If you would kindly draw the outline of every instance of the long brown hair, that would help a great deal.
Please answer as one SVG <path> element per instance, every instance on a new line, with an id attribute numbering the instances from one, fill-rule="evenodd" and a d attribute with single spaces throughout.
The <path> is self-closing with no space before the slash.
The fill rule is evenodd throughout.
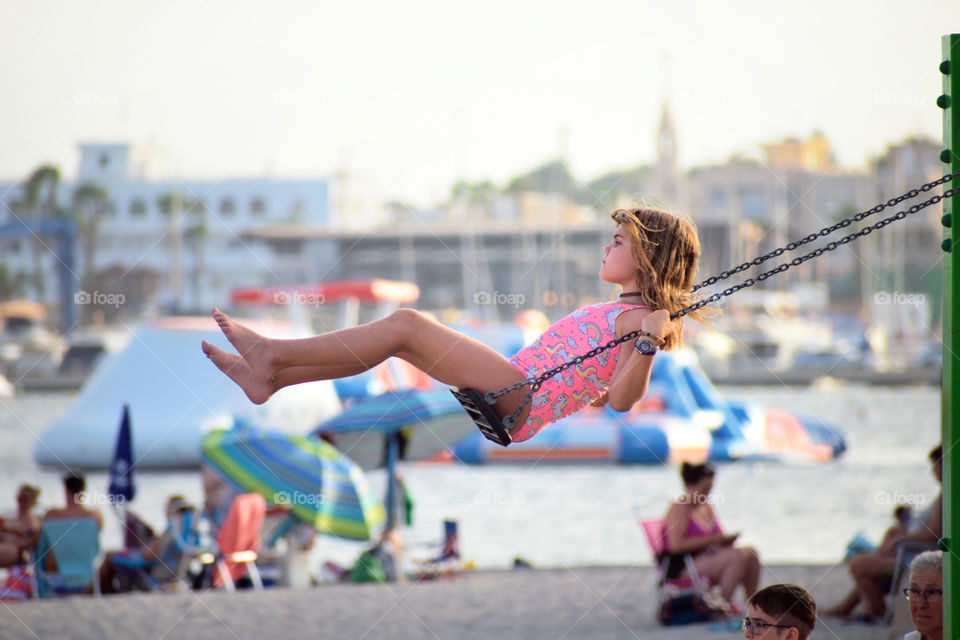
<path id="1" fill-rule="evenodd" d="M 630 238 L 633 256 L 638 267 L 636 284 L 641 295 L 636 298 L 637 303 L 645 305 L 654 310 L 664 309 L 671 313 L 688 306 L 695 301 L 691 291 L 700 253 L 700 245 L 697 233 L 692 223 L 668 212 L 647 208 L 615 210 L 611 215 L 612 220 L 623 226 Z M 665 338 L 664 349 L 671 349 L 682 346 L 681 321 L 674 321 L 672 330 Z M 688 315 L 696 320 L 703 321 L 706 315 L 699 310 Z"/>

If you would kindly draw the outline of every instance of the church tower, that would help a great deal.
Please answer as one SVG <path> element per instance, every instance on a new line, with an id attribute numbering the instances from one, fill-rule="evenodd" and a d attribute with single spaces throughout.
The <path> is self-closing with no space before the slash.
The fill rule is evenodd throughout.
<path id="1" fill-rule="evenodd" d="M 655 173 L 654 196 L 668 206 L 677 204 L 679 195 L 679 184 L 677 154 L 676 134 L 668 104 L 664 101 L 656 137 L 657 151 L 657 159 Z"/>

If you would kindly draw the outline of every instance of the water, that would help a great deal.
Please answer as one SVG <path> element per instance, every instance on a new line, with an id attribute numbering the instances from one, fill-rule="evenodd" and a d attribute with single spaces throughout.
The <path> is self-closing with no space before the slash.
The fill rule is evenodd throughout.
<path id="1" fill-rule="evenodd" d="M 930 503 L 938 491 L 925 456 L 940 439 L 940 391 L 932 387 L 875 388 L 853 386 L 833 388 L 725 388 L 723 394 L 818 416 L 848 429 L 850 449 L 840 460 L 825 464 L 729 463 L 720 466 L 712 499 L 726 529 L 741 532 L 740 543 L 756 546 L 765 563 L 831 563 L 840 560 L 847 541 L 859 530 L 877 541 L 890 521 L 894 502 Z M 649 551 L 636 523 L 638 516 L 659 516 L 681 488 L 676 468 L 669 467 L 593 465 L 528 465 L 473 467 L 454 465 L 403 464 L 400 469 L 416 502 L 415 524 L 405 535 L 407 542 L 439 541 L 443 518 L 459 520 L 462 552 L 480 567 L 506 567 L 519 555 L 537 566 L 650 563 Z M 68 394 L 43 394 L 0 401 L 0 512 L 13 512 L 16 487 L 24 480 L 41 486 L 41 508 L 63 504 L 59 472 L 37 468 L 31 454 L 37 434 L 72 401 Z M 131 508 L 157 527 L 163 524 L 163 505 L 168 495 L 178 492 L 197 504 L 202 498 L 198 472 L 142 472 L 137 475 L 138 494 Z M 364 545 L 319 537 L 315 557 L 349 563 Z M 99 506 L 106 517 L 102 544 L 107 549 L 120 545 L 119 526 L 106 506 Z M 88 492 L 101 501 L 107 484 L 106 472 L 88 473 Z M 370 472 L 371 484 L 383 494 L 384 473 Z"/>

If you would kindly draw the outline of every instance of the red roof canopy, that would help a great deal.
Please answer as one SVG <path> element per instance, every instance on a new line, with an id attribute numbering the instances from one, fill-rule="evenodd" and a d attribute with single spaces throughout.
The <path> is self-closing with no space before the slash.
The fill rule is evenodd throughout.
<path id="1" fill-rule="evenodd" d="M 369 280 L 335 281 L 316 284 L 294 284 L 253 287 L 234 289 L 230 295 L 231 302 L 238 305 L 262 305 L 285 304 L 302 300 L 306 304 L 312 304 L 337 301 L 352 298 L 365 302 L 390 301 L 400 303 L 412 303 L 419 298 L 419 288 L 414 284 L 409 282 L 372 279 Z"/>

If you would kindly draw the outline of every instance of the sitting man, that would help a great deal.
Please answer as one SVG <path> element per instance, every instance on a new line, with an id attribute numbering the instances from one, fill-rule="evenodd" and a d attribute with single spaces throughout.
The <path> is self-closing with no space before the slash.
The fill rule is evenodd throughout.
<path id="1" fill-rule="evenodd" d="M 99 511 L 85 507 L 83 503 L 83 496 L 85 489 L 85 479 L 79 475 L 69 475 L 64 478 L 65 500 L 65 508 L 56 508 L 48 510 L 43 519 L 44 522 L 56 519 L 71 519 L 92 518 L 98 523 L 98 529 L 102 529 L 103 519 Z"/>
<path id="2" fill-rule="evenodd" d="M 816 618 L 816 605 L 810 593 L 802 587 L 792 584 L 774 584 L 759 590 L 747 600 L 747 614 L 743 621 L 744 638 L 751 638 L 767 640 L 807 640 L 815 626 Z"/>

